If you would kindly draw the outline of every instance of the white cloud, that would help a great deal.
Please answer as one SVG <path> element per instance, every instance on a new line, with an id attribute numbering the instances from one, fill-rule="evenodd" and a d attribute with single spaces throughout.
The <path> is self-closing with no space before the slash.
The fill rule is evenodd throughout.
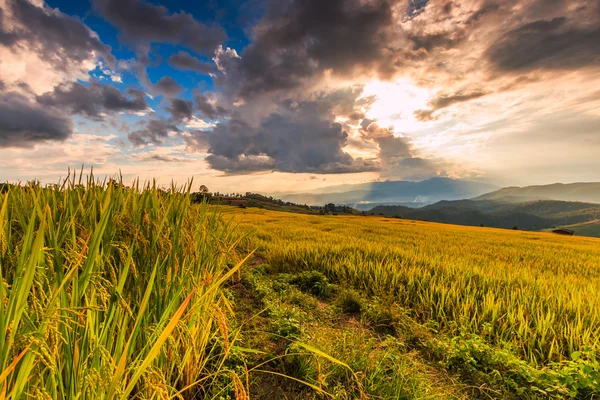
<path id="1" fill-rule="evenodd" d="M 190 120 L 186 122 L 185 126 L 190 129 L 207 129 L 215 126 L 215 124 L 213 123 L 208 123 L 202 119 L 194 116 Z"/>
<path id="2" fill-rule="evenodd" d="M 13 148 L 0 149 L 0 181 L 15 179 L 50 178 L 50 180 L 66 175 L 67 166 L 76 167 L 83 165 L 107 165 L 113 156 L 120 152 L 119 148 L 109 142 L 118 136 L 110 135 L 105 136 L 89 134 L 76 133 L 70 139 L 63 143 L 45 143 L 37 144 L 33 149 Z"/>
<path id="3" fill-rule="evenodd" d="M 115 73 L 111 75 L 111 79 L 113 82 L 122 83 L 122 78 L 120 74 Z"/>

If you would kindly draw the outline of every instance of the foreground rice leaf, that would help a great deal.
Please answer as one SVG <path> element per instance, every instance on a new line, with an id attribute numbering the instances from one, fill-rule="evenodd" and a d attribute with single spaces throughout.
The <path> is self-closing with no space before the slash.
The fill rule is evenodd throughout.
<path id="1" fill-rule="evenodd" d="M 91 175 L 86 181 L 73 175 L 54 187 L 43 188 L 36 184 L 9 187 L 0 200 L 0 398 L 106 399 L 129 398 L 191 398 L 208 396 L 234 387 L 235 381 L 225 366 L 226 354 L 221 343 L 232 339 L 223 337 L 224 312 L 229 314 L 223 285 L 232 279 L 245 260 L 239 260 L 234 252 L 239 237 L 228 223 L 206 205 L 190 207 L 190 186 L 163 191 L 152 182 L 141 189 L 138 181 L 132 190 L 113 180 L 96 181 Z"/>

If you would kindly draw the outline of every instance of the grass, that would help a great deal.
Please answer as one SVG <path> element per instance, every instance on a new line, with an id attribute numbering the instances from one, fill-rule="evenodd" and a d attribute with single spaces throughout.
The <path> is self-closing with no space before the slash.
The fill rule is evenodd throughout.
<path id="1" fill-rule="evenodd" d="M 67 399 L 184 398 L 210 397 L 236 390 L 236 382 L 228 368 L 228 357 L 237 333 L 228 330 L 231 308 L 222 286 L 237 273 L 241 263 L 234 251 L 237 240 L 230 225 L 223 223 L 218 214 L 204 206 L 191 206 L 186 188 L 172 188 L 168 193 L 151 184 L 129 191 L 116 181 L 95 182 L 93 176 L 84 182 L 73 177 L 49 190 L 33 184 L 26 187 L 10 187 L 0 198 L 0 346 L 0 399 L 40 398 Z"/>
<path id="2" fill-rule="evenodd" d="M 321 281 L 320 287 L 329 286 L 327 297 L 315 293 L 302 283 L 308 273 L 293 274 L 273 273 L 267 264 L 244 270 L 241 284 L 236 287 L 236 308 L 248 314 L 246 334 L 242 341 L 246 346 L 263 350 L 255 359 L 248 359 L 249 364 L 261 366 L 251 369 L 251 392 L 255 399 L 320 399 L 324 398 L 347 399 L 454 399 L 465 398 L 463 386 L 448 375 L 426 362 L 400 338 L 379 334 L 355 312 L 345 313 L 341 301 L 347 297 L 347 293 L 326 282 Z M 377 305 L 364 299 L 353 291 L 353 298 L 369 307 Z M 263 310 L 260 314 L 256 314 L 257 309 Z"/>
<path id="3" fill-rule="evenodd" d="M 309 272 L 313 276 L 320 274 L 341 290 L 336 296 L 338 313 L 367 316 L 365 304 L 378 297 L 400 308 L 404 326 L 424 326 L 424 337 L 403 340 L 422 342 L 416 345 L 425 359 L 439 364 L 449 374 L 458 374 L 465 385 L 486 385 L 497 388 L 500 398 L 532 398 L 536 395 L 585 398 L 600 394 L 600 364 L 597 357 L 600 342 L 600 240 L 590 238 L 565 237 L 551 234 L 446 225 L 386 218 L 347 216 L 316 216 L 269 212 L 264 210 L 229 210 L 227 212 L 245 229 L 252 233 L 245 245 L 250 249 L 258 248 L 258 252 L 270 266 L 270 281 L 279 274 L 295 274 L 299 280 Z M 371 311 L 371 320 L 386 319 L 385 310 Z M 497 373 L 510 378 L 495 379 Z M 356 293 L 366 300 L 357 302 Z"/>

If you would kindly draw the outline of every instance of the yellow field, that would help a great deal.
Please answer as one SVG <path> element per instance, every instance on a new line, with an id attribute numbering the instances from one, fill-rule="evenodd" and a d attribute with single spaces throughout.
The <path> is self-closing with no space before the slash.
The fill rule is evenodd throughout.
<path id="1" fill-rule="evenodd" d="M 568 358 L 575 352 L 599 349 L 600 334 L 600 239 L 560 236 L 552 234 L 457 226 L 379 217 L 339 216 L 318 216 L 226 207 L 222 207 L 225 216 L 234 218 L 242 229 L 252 233 L 245 245 L 256 249 L 273 266 L 284 272 L 298 272 L 304 270 L 319 270 L 334 282 L 351 286 L 371 295 L 392 296 L 398 304 L 412 311 L 418 320 L 437 322 L 441 331 L 453 335 L 467 332 L 480 335 L 491 344 L 507 346 L 534 366 Z"/>
<path id="2" fill-rule="evenodd" d="M 600 395 L 599 320 L 600 239 L 444 225 L 375 217 L 323 216 L 194 204 L 187 190 L 165 192 L 151 185 L 131 190 L 114 181 L 97 182 L 91 177 L 84 183 L 69 180 L 52 188 L 9 186 L 0 196 L 0 326 L 0 398 L 103 399 L 143 398 L 218 399 L 294 399 L 368 399 L 565 398 L 592 399 Z"/>

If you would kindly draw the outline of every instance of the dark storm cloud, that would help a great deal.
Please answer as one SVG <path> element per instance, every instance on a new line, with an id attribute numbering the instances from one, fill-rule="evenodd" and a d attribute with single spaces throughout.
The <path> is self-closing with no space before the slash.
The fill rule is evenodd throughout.
<path id="1" fill-rule="evenodd" d="M 343 151 L 348 136 L 341 124 L 334 122 L 333 110 L 338 105 L 331 100 L 340 97 L 338 91 L 330 95 L 320 95 L 310 100 L 298 102 L 290 100 L 284 101 L 277 110 L 261 120 L 257 127 L 253 126 L 235 116 L 228 121 L 218 123 L 214 129 L 209 131 L 199 131 L 186 138 L 188 146 L 208 150 L 209 154 L 207 160 L 214 169 L 239 173 L 261 170 L 274 170 L 286 172 L 341 173 L 372 171 L 378 169 L 376 164 L 360 159 L 355 159 Z M 356 97 L 356 92 L 349 90 L 345 94 Z"/>
<path id="2" fill-rule="evenodd" d="M 196 104 L 196 108 L 206 119 L 212 120 L 224 117 L 228 115 L 228 111 L 224 108 L 216 104 L 216 102 L 211 102 L 208 97 L 204 94 L 197 93 L 194 98 Z"/>
<path id="3" fill-rule="evenodd" d="M 171 14 L 164 6 L 155 5 L 139 0 L 93 0 L 94 7 L 112 24 L 123 32 L 125 40 L 147 42 L 163 42 L 182 45 L 199 53 L 212 53 L 215 48 L 227 38 L 226 32 L 219 25 L 215 24 L 208 26 L 194 19 L 192 15 L 182 11 L 178 13 Z"/>
<path id="4" fill-rule="evenodd" d="M 427 121 L 434 120 L 438 117 L 434 114 L 437 111 L 455 104 L 465 102 L 482 97 L 488 94 L 488 93 L 482 90 L 477 90 L 469 92 L 460 92 L 452 94 L 443 94 L 431 100 L 428 104 L 431 109 L 419 110 L 415 111 L 415 117 L 420 121 Z"/>
<path id="5" fill-rule="evenodd" d="M 193 115 L 194 107 L 192 102 L 187 100 L 177 98 L 172 100 L 171 98 L 170 105 L 165 109 L 172 114 L 172 119 L 176 121 L 183 121 L 191 119 Z"/>
<path id="6" fill-rule="evenodd" d="M 76 82 L 55 87 L 53 91 L 37 97 L 39 103 L 60 108 L 66 108 L 75 114 L 82 114 L 93 119 L 101 119 L 103 113 L 133 112 L 144 111 L 148 108 L 143 92 L 135 89 L 127 89 L 126 96 L 113 86 L 98 83 L 97 81 L 92 81 L 88 87 L 84 85 Z"/>
<path id="7" fill-rule="evenodd" d="M 306 80 L 329 69 L 337 74 L 346 75 L 367 71 L 387 75 L 396 68 L 395 63 L 396 50 L 394 41 L 389 29 L 396 24 L 393 17 L 393 1 L 377 0 L 367 2 L 356 0 L 293 0 L 285 2 L 271 2 L 266 14 L 254 30 L 255 39 L 242 53 L 240 58 L 231 52 L 220 51 L 217 55 L 217 63 L 226 72 L 225 81 L 227 86 L 239 96 L 248 98 L 255 94 L 298 87 Z"/>
<path id="8" fill-rule="evenodd" d="M 48 141 L 62 141 L 67 139 L 72 133 L 72 119 L 55 108 L 40 105 L 31 101 L 24 96 L 14 92 L 0 94 L 0 147 L 30 147 L 38 143 Z"/>
<path id="9" fill-rule="evenodd" d="M 178 53 L 171 55 L 167 62 L 174 67 L 183 70 L 187 70 L 194 71 L 201 74 L 208 74 L 216 72 L 216 69 L 214 65 L 200 60 L 194 57 L 187 52 L 179 51 Z"/>
<path id="10" fill-rule="evenodd" d="M 115 59 L 111 53 L 111 48 L 100 41 L 96 35 L 76 17 L 71 17 L 48 7 L 39 7 L 26 0 L 6 0 L 5 6 L 10 11 L 12 26 L 11 30 L 1 21 L 8 16 L 0 7 L 0 43 L 9 47 L 20 47 L 33 48 L 40 53 L 41 57 L 51 63 L 57 68 L 63 70 L 68 70 L 72 63 L 80 63 L 100 55 L 109 65 L 114 65 Z"/>
<path id="11" fill-rule="evenodd" d="M 135 146 L 142 146 L 150 144 L 159 145 L 163 143 L 167 139 L 170 132 L 180 132 L 180 129 L 174 124 L 163 119 L 152 119 L 144 122 L 141 128 L 128 134 L 129 141 Z"/>
<path id="12" fill-rule="evenodd" d="M 221 74 L 217 74 L 216 83 L 224 88 L 222 108 L 237 110 L 231 120 L 219 123 L 212 131 L 200 131 L 187 138 L 190 147 L 198 147 L 209 150 L 207 160 L 212 168 L 233 173 L 267 170 L 291 172 L 338 173 L 373 171 L 378 170 L 378 164 L 371 160 L 355 159 L 342 149 L 348 144 L 347 128 L 335 121 L 340 116 L 356 122 L 365 117 L 363 108 L 358 105 L 361 89 L 337 90 L 326 93 L 310 93 L 309 87 L 317 84 L 326 73 L 347 78 L 363 75 L 390 78 L 398 69 L 406 54 L 414 52 L 398 39 L 400 29 L 395 13 L 406 6 L 395 0 L 329 0 L 293 0 L 284 2 L 271 1 L 265 14 L 253 31 L 253 40 L 239 56 L 235 50 L 218 48 L 215 57 L 215 62 Z M 206 118 L 213 119 L 224 113 L 216 113 L 215 103 L 199 96 L 195 98 L 197 108 Z M 241 100 L 235 108 L 230 105 L 237 100 Z"/>
<path id="13" fill-rule="evenodd" d="M 168 76 L 164 76 L 155 84 L 153 88 L 155 93 L 166 96 L 170 97 L 178 95 L 183 89 L 183 87 L 177 83 L 174 79 Z"/>
<path id="14" fill-rule="evenodd" d="M 503 71 L 525 71 L 535 69 L 573 69 L 600 64 L 600 17 L 593 26 L 578 25 L 575 21 L 568 21 L 566 17 L 559 17 L 551 20 L 540 20 L 526 24 L 505 34 L 487 50 L 487 55 L 493 64 Z"/>

